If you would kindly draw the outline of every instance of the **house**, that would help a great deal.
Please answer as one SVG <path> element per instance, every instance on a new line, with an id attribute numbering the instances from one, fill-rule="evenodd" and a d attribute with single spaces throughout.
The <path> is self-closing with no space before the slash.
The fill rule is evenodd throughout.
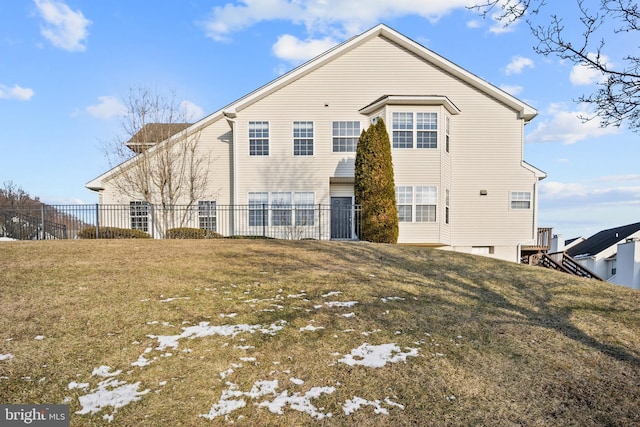
<path id="1" fill-rule="evenodd" d="M 640 290 L 640 222 L 601 231 L 578 244 L 566 250 L 566 253 L 583 266 L 609 282 L 634 288 Z"/>
<path id="2" fill-rule="evenodd" d="M 200 147 L 213 161 L 207 177 L 210 187 L 210 199 L 198 201 L 200 205 L 219 209 L 223 206 L 249 206 L 249 219 L 242 219 L 250 228 L 318 227 L 308 206 L 352 206 L 354 202 L 354 166 L 356 146 L 360 133 L 380 117 L 385 121 L 391 142 L 397 201 L 401 213 L 398 243 L 426 245 L 451 250 L 484 255 L 518 262 L 521 248 L 537 243 L 538 184 L 547 174 L 524 161 L 524 128 L 538 113 L 532 107 L 385 25 L 381 24 L 333 48 L 188 127 L 179 137 L 199 132 Z M 89 182 L 86 187 L 99 193 L 100 204 L 142 203 L 123 196 L 111 182 L 126 163 Z M 357 238 L 350 227 L 339 222 L 352 220 L 349 215 L 332 215 L 330 230 L 318 230 L 320 238 Z M 228 226 L 217 228 L 218 233 L 231 234 L 240 220 L 235 217 Z M 277 207 L 277 212 L 261 216 L 257 206 Z M 150 151 L 176 140 L 172 137 L 152 147 Z M 132 225 L 140 224 L 139 219 L 131 218 Z M 136 210 L 136 216 L 148 214 Z"/>

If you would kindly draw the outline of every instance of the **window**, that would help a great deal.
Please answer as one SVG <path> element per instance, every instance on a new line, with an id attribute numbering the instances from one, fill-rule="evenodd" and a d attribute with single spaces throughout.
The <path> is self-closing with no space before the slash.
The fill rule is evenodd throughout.
<path id="1" fill-rule="evenodd" d="M 412 222 L 413 218 L 412 212 L 413 208 L 413 186 L 397 186 L 396 189 L 396 201 L 398 212 L 399 222 Z"/>
<path id="2" fill-rule="evenodd" d="M 313 226 L 315 221 L 314 202 L 314 192 L 294 192 L 295 216 L 295 222 L 296 226 Z"/>
<path id="3" fill-rule="evenodd" d="M 416 215 L 416 222 L 436 222 L 437 190 L 435 186 L 417 186 L 415 191 Z"/>
<path id="4" fill-rule="evenodd" d="M 449 116 L 445 116 L 445 150 L 448 154 L 450 150 L 450 120 Z"/>
<path id="5" fill-rule="evenodd" d="M 260 226 L 267 225 L 266 209 L 268 204 L 268 192 L 250 192 L 248 197 L 249 205 L 249 226 Z"/>
<path id="6" fill-rule="evenodd" d="M 356 121 L 334 121 L 332 124 L 333 148 L 333 152 L 355 152 L 360 134 L 360 122 Z"/>
<path id="7" fill-rule="evenodd" d="M 416 113 L 417 144 L 417 148 L 437 148 L 437 113 Z"/>
<path id="8" fill-rule="evenodd" d="M 512 191 L 511 196 L 510 203 L 511 209 L 531 209 L 531 192 L 519 191 Z"/>
<path id="9" fill-rule="evenodd" d="M 249 121 L 249 154 L 252 156 L 265 156 L 269 155 L 269 122 L 265 121 Z"/>
<path id="10" fill-rule="evenodd" d="M 291 209 L 292 207 L 291 192 L 271 192 L 272 226 L 288 226 L 292 225 L 292 214 Z"/>
<path id="11" fill-rule="evenodd" d="M 309 121 L 294 121 L 293 124 L 294 151 L 294 155 L 299 156 L 313 155 L 313 136 L 314 131 L 313 126 L 313 122 Z"/>
<path id="12" fill-rule="evenodd" d="M 198 210 L 199 228 L 211 231 L 217 231 L 216 201 L 198 201 Z"/>
<path id="13" fill-rule="evenodd" d="M 313 192 L 249 192 L 249 226 L 313 226 L 315 223 L 315 213 L 314 209 L 315 195 Z"/>
<path id="14" fill-rule="evenodd" d="M 472 255 L 473 254 L 482 255 L 486 255 L 493 254 L 495 249 L 491 246 L 473 246 L 471 250 Z"/>
<path id="15" fill-rule="evenodd" d="M 392 127 L 393 131 L 392 140 L 392 144 L 393 148 L 413 148 L 413 113 L 398 112 L 394 112 L 392 118 Z"/>
<path id="16" fill-rule="evenodd" d="M 449 224 L 450 220 L 450 207 L 449 209 L 450 201 L 450 194 L 449 189 L 445 189 L 445 224 Z"/>
<path id="17" fill-rule="evenodd" d="M 396 202 L 398 210 L 399 222 L 436 222 L 437 195 L 437 190 L 435 186 L 396 186 Z"/>
<path id="18" fill-rule="evenodd" d="M 130 209 L 131 229 L 136 230 L 140 230 L 148 233 L 148 212 L 149 206 L 147 202 L 141 201 L 130 201 Z"/>

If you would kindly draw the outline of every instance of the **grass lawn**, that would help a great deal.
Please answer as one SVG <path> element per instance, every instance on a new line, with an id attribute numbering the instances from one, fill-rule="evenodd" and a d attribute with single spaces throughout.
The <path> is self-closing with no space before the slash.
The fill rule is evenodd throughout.
<path id="1" fill-rule="evenodd" d="M 369 426 L 478 425 L 505 426 L 638 425 L 640 418 L 640 292 L 538 268 L 427 248 L 345 242 L 229 240 L 202 241 L 135 240 L 0 242 L 0 403 L 70 404 L 71 426 L 211 426 L 232 424 L 242 426 L 346 425 Z"/>

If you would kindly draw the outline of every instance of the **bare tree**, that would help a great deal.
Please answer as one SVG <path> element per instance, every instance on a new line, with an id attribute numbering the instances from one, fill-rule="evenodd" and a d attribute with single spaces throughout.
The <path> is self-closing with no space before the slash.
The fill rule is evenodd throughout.
<path id="1" fill-rule="evenodd" d="M 640 11 L 636 2 L 631 0 L 576 0 L 577 15 L 562 17 L 552 13 L 543 17 L 543 13 L 552 7 L 544 0 L 483 0 L 483 2 L 470 7 L 485 17 L 490 16 L 506 26 L 525 20 L 538 44 L 534 48 L 535 52 L 545 56 L 554 55 L 562 59 L 598 72 L 602 74 L 602 79 L 592 93 L 580 96 L 576 101 L 593 105 L 595 112 L 592 116 L 580 117 L 584 122 L 599 117 L 602 127 L 614 126 L 619 127 L 623 124 L 635 132 L 640 132 L 640 56 L 631 52 L 637 52 L 639 45 L 627 46 L 629 53 L 614 64 L 607 57 L 606 48 L 617 43 L 622 36 L 634 35 L 637 44 L 637 33 L 640 28 Z M 565 23 L 575 21 L 581 26 L 581 31 L 577 33 L 565 28 Z"/>
<path id="2" fill-rule="evenodd" d="M 130 89 L 129 97 L 123 101 L 127 111 L 122 120 L 123 137 L 117 138 L 106 144 L 104 148 L 105 154 L 111 166 L 118 169 L 111 181 L 118 191 L 132 200 L 144 201 L 148 204 L 161 207 L 161 223 L 155 222 L 156 229 L 162 233 L 173 227 L 182 227 L 192 206 L 200 199 L 206 196 L 209 162 L 210 158 L 199 149 L 200 131 L 190 129 L 188 113 L 175 99 L 174 95 L 168 98 L 146 88 Z M 176 205 L 181 205 L 181 210 L 174 209 Z"/>

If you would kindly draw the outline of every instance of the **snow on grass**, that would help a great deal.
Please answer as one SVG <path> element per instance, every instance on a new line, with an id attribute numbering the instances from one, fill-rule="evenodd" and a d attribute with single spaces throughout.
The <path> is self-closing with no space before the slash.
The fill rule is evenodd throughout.
<path id="1" fill-rule="evenodd" d="M 97 388 L 93 389 L 90 393 L 79 397 L 79 402 L 83 409 L 75 413 L 80 415 L 89 414 L 94 414 L 107 407 L 113 407 L 114 411 L 133 402 L 140 400 L 141 396 L 148 393 L 150 389 L 139 391 L 140 381 L 130 385 L 125 381 L 119 381 L 114 378 L 109 378 L 98 383 Z"/>
<path id="2" fill-rule="evenodd" d="M 394 343 L 375 345 L 364 343 L 359 347 L 350 351 L 352 352 L 337 361 L 351 366 L 360 365 L 378 368 L 383 367 L 388 363 L 406 362 L 407 357 L 417 357 L 418 353 L 418 348 L 407 348 L 408 352 L 402 352 L 400 348 Z"/>
<path id="3" fill-rule="evenodd" d="M 352 307 L 359 303 L 358 301 L 351 301 L 343 302 L 337 301 L 334 301 L 330 302 L 326 302 L 323 304 L 331 308 L 336 307 Z"/>
<path id="4" fill-rule="evenodd" d="M 346 415 L 351 415 L 351 414 L 365 406 L 370 406 L 374 407 L 374 413 L 388 415 L 388 410 L 382 406 L 383 402 L 379 400 L 369 401 L 365 399 L 360 397 L 354 396 L 354 398 L 347 400 L 343 406 L 343 410 Z M 404 409 L 404 405 L 399 404 L 390 400 L 389 398 L 385 398 L 384 403 L 390 406 L 400 407 L 400 409 Z"/>
<path id="5" fill-rule="evenodd" d="M 301 332 L 308 331 L 315 331 L 323 329 L 326 329 L 323 327 L 316 327 L 312 325 L 308 325 L 300 329 Z"/>
<path id="6" fill-rule="evenodd" d="M 122 373 L 122 369 L 114 372 L 110 372 L 111 370 L 110 366 L 103 365 L 93 370 L 91 375 L 94 376 L 109 377 L 113 377 L 118 375 Z"/>
<path id="7" fill-rule="evenodd" d="M 10 360 L 14 358 L 14 355 L 9 353 L 7 354 L 0 354 L 0 361 L 6 361 Z"/>
<path id="8" fill-rule="evenodd" d="M 332 413 L 321 413 L 322 408 L 318 409 L 311 403 L 312 399 L 317 399 L 323 394 L 331 394 L 335 392 L 335 387 L 313 387 L 308 392 L 301 394 L 296 392 L 290 395 L 286 390 L 282 392 L 271 402 L 265 401 L 258 404 L 259 407 L 267 407 L 272 413 L 283 414 L 283 409 L 287 406 L 294 410 L 306 413 L 312 417 L 319 420 L 332 417 Z"/>
<path id="9" fill-rule="evenodd" d="M 274 335 L 284 327 L 286 321 L 282 320 L 265 327 L 259 324 L 255 325 L 242 324 L 234 325 L 209 326 L 209 322 L 201 322 L 195 326 L 183 328 L 183 332 L 179 335 L 166 336 L 146 335 L 150 338 L 157 339 L 159 344 L 156 350 L 164 350 L 168 347 L 176 349 L 178 346 L 178 340 L 185 338 L 201 338 L 209 336 L 218 335 L 229 337 L 234 337 L 241 333 L 254 333 L 259 332 L 270 335 Z"/>

